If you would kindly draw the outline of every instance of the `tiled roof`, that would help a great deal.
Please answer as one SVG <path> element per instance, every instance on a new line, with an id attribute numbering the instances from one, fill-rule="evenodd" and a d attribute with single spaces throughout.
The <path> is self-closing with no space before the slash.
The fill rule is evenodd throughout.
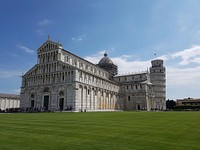
<path id="1" fill-rule="evenodd" d="M 186 99 L 177 99 L 177 101 L 182 102 L 200 102 L 200 98 L 196 99 L 190 98 Z"/>
<path id="2" fill-rule="evenodd" d="M 114 77 L 122 77 L 134 75 L 138 75 L 147 74 L 149 72 L 147 71 L 141 71 L 139 72 L 135 72 L 122 74 L 115 75 Z"/>
<path id="3" fill-rule="evenodd" d="M 6 98 L 15 99 L 19 99 L 21 97 L 19 95 L 13 94 L 6 94 L 0 93 L 0 98 Z"/>

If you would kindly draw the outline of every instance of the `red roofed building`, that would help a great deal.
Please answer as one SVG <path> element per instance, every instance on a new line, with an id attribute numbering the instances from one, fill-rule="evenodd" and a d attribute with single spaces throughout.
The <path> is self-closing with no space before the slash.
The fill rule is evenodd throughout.
<path id="1" fill-rule="evenodd" d="M 191 106 L 195 106 L 199 105 L 200 107 L 200 98 L 196 99 L 192 98 L 185 98 L 183 99 L 177 99 L 176 105 L 179 106 L 183 106 L 187 105 Z"/>

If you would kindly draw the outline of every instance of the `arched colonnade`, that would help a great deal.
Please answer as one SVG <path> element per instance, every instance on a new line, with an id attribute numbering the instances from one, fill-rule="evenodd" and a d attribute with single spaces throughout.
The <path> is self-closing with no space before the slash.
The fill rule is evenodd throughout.
<path id="1" fill-rule="evenodd" d="M 92 87 L 85 85 L 80 84 L 78 89 L 79 93 L 78 91 L 79 108 L 84 111 L 85 110 L 112 110 L 116 109 L 116 97 L 117 93 L 111 91 L 105 90 L 100 88 Z"/>

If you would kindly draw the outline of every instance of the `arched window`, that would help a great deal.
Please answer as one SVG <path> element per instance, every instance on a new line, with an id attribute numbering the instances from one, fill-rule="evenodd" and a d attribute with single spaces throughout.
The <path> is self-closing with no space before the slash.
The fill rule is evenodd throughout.
<path id="1" fill-rule="evenodd" d="M 47 86 L 44 90 L 44 92 L 49 92 L 49 88 Z"/>
<path id="2" fill-rule="evenodd" d="M 31 94 L 31 98 L 34 98 L 34 94 Z"/>
<path id="3" fill-rule="evenodd" d="M 59 96 L 64 96 L 64 92 L 62 91 L 60 91 L 59 94 Z"/>

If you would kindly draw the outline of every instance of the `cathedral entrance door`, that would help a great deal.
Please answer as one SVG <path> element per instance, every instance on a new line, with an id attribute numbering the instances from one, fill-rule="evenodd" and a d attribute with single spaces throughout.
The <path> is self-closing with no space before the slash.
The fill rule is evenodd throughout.
<path id="1" fill-rule="evenodd" d="M 63 110 L 64 106 L 64 98 L 60 98 L 59 101 L 59 106 L 60 110 Z"/>
<path id="2" fill-rule="evenodd" d="M 49 95 L 45 95 L 44 97 L 43 108 L 44 106 L 47 111 L 49 108 Z"/>
<path id="3" fill-rule="evenodd" d="M 140 110 L 140 104 L 137 105 L 137 110 Z"/>
<path id="4" fill-rule="evenodd" d="M 34 100 L 31 100 L 31 107 L 34 108 Z"/>

